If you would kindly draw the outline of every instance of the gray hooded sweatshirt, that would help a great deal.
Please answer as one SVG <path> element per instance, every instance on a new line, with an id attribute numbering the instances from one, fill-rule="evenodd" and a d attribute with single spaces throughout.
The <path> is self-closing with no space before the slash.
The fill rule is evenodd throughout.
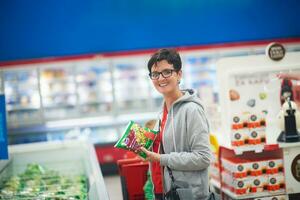
<path id="1" fill-rule="evenodd" d="M 162 138 L 164 153 L 166 154 L 161 154 L 160 163 L 163 166 L 168 166 L 172 171 L 175 180 L 187 182 L 192 189 L 193 196 L 195 200 L 207 199 L 209 189 L 208 168 L 210 164 L 211 154 L 209 140 L 209 125 L 199 98 L 197 96 L 193 90 L 183 91 L 184 95 L 174 102 L 169 111 L 163 134 L 163 140 Z M 165 192 L 170 190 L 171 180 L 166 167 L 164 167 L 164 190 Z"/>

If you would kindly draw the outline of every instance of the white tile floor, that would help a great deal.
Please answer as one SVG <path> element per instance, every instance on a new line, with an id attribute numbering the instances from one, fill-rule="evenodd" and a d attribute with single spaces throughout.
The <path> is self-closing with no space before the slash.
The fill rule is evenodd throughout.
<path id="1" fill-rule="evenodd" d="M 107 175 L 105 176 L 104 177 L 104 181 L 106 185 L 106 189 L 107 189 L 110 199 L 111 200 L 121 200 L 123 199 L 122 192 L 122 188 L 121 184 L 120 177 L 119 175 Z"/>

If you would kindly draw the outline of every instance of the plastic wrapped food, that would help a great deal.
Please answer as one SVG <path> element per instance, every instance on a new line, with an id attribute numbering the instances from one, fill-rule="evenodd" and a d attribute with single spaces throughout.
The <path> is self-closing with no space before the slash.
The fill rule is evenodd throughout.
<path id="1" fill-rule="evenodd" d="M 83 175 L 60 175 L 57 171 L 51 170 L 46 169 L 41 166 L 37 164 L 29 164 L 24 172 L 24 173 L 9 178 L 0 182 L 0 200 L 54 200 L 88 200 L 88 183 L 87 178 Z"/>
<path id="2" fill-rule="evenodd" d="M 146 158 L 146 154 L 144 152 L 140 151 L 139 152 L 140 147 L 143 147 L 149 150 L 151 147 L 155 138 L 156 138 L 158 132 L 150 129 L 148 128 L 144 128 L 132 121 L 130 121 L 125 130 L 125 131 L 122 136 L 116 144 L 115 147 L 129 150 L 134 152 L 141 156 L 141 157 Z"/>

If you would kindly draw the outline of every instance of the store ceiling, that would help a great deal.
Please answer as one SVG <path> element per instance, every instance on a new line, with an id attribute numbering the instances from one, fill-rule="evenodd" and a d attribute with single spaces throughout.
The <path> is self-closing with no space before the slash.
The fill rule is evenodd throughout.
<path id="1" fill-rule="evenodd" d="M 296 0 L 242 0 L 217 0 L 211 1 L 189 0 L 87 0 L 66 0 L 62 1 L 44 0 L 33 0 L 29 1 L 0 1 L 0 62 L 49 57 L 55 57 L 110 52 L 148 49 L 164 47 L 218 44 L 235 42 L 254 41 L 278 38 L 300 38 L 300 1 Z"/>

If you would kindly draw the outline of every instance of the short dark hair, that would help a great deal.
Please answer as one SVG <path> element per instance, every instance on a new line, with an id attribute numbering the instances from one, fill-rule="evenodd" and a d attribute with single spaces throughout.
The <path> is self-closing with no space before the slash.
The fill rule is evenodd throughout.
<path id="1" fill-rule="evenodd" d="M 170 64 L 172 64 L 174 68 L 177 72 L 181 70 L 182 66 L 182 62 L 179 54 L 175 49 L 167 48 L 163 48 L 165 49 L 160 49 L 152 55 L 149 61 L 148 62 L 148 69 L 151 74 L 151 70 L 152 66 L 158 62 L 165 60 Z"/>

